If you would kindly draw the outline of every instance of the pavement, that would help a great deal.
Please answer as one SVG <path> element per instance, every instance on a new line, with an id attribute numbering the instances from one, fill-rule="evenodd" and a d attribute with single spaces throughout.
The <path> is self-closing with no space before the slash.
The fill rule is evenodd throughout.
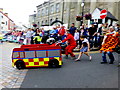
<path id="1" fill-rule="evenodd" d="M 29 69 L 17 70 L 17 69 L 12 67 L 11 57 L 12 49 L 16 47 L 20 47 L 20 45 L 18 44 L 12 43 L 8 43 L 4 42 L 3 44 L 0 44 L 0 50 L 2 50 L 2 52 L 0 52 L 0 55 L 2 55 L 2 57 L 0 57 L 0 86 L 1 84 L 0 89 L 3 88 L 118 88 L 118 66 L 117 68 L 118 62 L 118 54 L 114 53 L 115 59 L 116 59 L 115 64 L 112 65 L 106 64 L 101 65 L 100 62 L 102 59 L 101 55 L 98 51 L 94 51 L 90 52 L 90 55 L 93 57 L 91 62 L 87 59 L 89 58 L 84 55 L 82 56 L 81 61 L 77 62 L 75 62 L 69 58 L 68 60 L 64 59 L 63 60 L 64 63 L 62 67 L 60 68 L 39 68 Z M 76 52 L 75 54 L 77 55 L 80 54 Z"/>
<path id="2" fill-rule="evenodd" d="M 12 67 L 12 60 L 11 59 L 12 49 L 16 47 L 19 47 L 20 45 L 13 43 L 8 43 L 4 42 L 3 44 L 0 44 L 0 50 L 2 50 L 2 52 L 0 52 L 0 56 L 3 56 L 1 57 L 0 58 L 0 74 L 1 72 L 0 77 L 0 89 L 3 88 L 20 88 L 21 83 L 22 83 L 25 76 L 28 70 L 27 69 L 23 70 L 17 70 L 17 69 Z"/>

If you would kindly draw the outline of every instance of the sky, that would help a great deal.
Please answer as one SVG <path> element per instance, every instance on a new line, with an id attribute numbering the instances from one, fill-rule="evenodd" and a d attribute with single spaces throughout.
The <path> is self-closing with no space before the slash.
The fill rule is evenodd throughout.
<path id="1" fill-rule="evenodd" d="M 29 15 L 35 14 L 34 13 L 34 11 L 37 11 L 36 5 L 37 6 L 41 4 L 45 1 L 48 1 L 46 0 L 0 0 L 0 8 L 3 8 L 3 12 L 6 13 L 8 13 L 9 18 L 13 20 L 16 24 L 19 24 L 21 22 L 23 24 L 27 25 L 29 21 Z"/>

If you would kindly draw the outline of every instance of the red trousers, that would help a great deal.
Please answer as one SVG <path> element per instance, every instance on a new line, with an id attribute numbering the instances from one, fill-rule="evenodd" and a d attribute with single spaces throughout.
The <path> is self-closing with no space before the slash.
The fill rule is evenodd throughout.
<path id="1" fill-rule="evenodd" d="M 73 49 L 77 46 L 75 45 L 69 45 L 64 49 L 66 50 L 65 53 L 66 55 L 70 54 L 71 57 L 74 57 L 75 56 L 72 51 L 73 51 Z"/>

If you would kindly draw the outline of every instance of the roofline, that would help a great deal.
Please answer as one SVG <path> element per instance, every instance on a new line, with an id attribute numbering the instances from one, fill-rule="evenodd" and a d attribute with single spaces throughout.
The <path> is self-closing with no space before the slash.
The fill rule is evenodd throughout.
<path id="1" fill-rule="evenodd" d="M 6 15 L 5 14 L 5 12 L 4 14 L 1 10 L 0 13 L 1 13 L 9 19 L 10 20 L 13 22 L 15 22 L 11 19 Z"/>
<path id="2" fill-rule="evenodd" d="M 51 1 L 46 1 L 41 4 L 35 7 L 39 7 L 45 4 L 50 2 Z"/>

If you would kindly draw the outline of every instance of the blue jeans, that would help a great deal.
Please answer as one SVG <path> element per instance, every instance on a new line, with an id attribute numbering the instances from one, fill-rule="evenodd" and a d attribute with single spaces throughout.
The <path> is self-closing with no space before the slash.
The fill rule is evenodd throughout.
<path id="1" fill-rule="evenodd" d="M 107 54 L 108 54 L 110 61 L 110 62 L 114 62 L 114 57 L 112 53 L 112 52 L 107 51 L 109 52 L 104 52 L 103 50 L 102 55 L 103 62 L 107 62 L 106 55 Z"/>
<path id="2" fill-rule="evenodd" d="M 90 48 L 94 47 L 93 46 L 93 42 L 94 44 L 93 39 L 94 37 L 93 36 L 89 36 L 89 39 L 88 39 L 90 43 Z"/>

